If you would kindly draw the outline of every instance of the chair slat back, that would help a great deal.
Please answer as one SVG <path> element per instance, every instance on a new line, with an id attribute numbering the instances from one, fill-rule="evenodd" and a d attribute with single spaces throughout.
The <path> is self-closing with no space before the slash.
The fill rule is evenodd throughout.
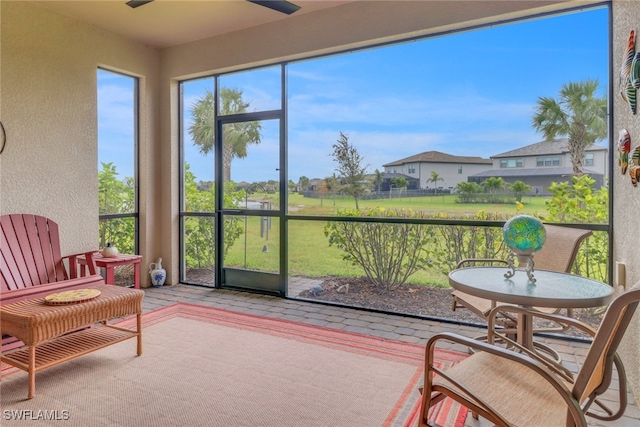
<path id="1" fill-rule="evenodd" d="M 591 230 L 578 229 L 545 224 L 547 237 L 542 249 L 533 255 L 535 264 L 535 268 L 553 271 L 569 273 L 573 265 L 582 241 L 593 233 Z"/>
<path id="2" fill-rule="evenodd" d="M 58 227 L 55 222 L 45 217 L 28 214 L 11 214 L 0 216 L 0 273 L 1 278 L 0 291 L 16 290 L 41 284 L 57 282 L 69 278 L 62 263 Z"/>
<path id="3" fill-rule="evenodd" d="M 583 365 L 579 372 L 573 387 L 572 393 L 581 403 L 594 393 L 599 394 L 603 392 L 609 387 L 613 373 L 613 365 L 615 354 L 640 300 L 640 281 L 632 288 L 619 296 L 610 304 L 594 338 L 586 357 Z"/>

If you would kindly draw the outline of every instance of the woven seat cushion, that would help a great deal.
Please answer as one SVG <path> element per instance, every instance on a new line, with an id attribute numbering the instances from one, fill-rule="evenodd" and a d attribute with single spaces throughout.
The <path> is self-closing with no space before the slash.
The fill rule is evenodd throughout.
<path id="1" fill-rule="evenodd" d="M 488 404 L 509 421 L 511 425 L 525 427 L 539 426 L 552 427 L 557 426 L 566 427 L 567 406 L 554 387 L 546 381 L 537 373 L 516 362 L 484 352 L 479 352 L 446 370 L 446 373 L 469 389 L 471 393 Z M 436 376 L 434 380 L 434 386 L 443 386 L 468 399 L 474 401 L 469 396 L 440 376 Z"/>

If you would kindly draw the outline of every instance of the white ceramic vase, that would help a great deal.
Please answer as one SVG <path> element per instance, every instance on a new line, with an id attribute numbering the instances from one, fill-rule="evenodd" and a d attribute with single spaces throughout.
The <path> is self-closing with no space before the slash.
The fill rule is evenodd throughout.
<path id="1" fill-rule="evenodd" d="M 116 257 L 119 253 L 117 248 L 110 243 L 107 243 L 105 247 L 103 248 L 101 253 L 103 257 L 108 258 L 112 258 Z"/>
<path id="2" fill-rule="evenodd" d="M 152 284 L 155 287 L 160 287 L 164 285 L 166 278 L 166 270 L 162 268 L 162 258 L 158 258 L 157 262 L 149 264 L 149 272 Z"/>

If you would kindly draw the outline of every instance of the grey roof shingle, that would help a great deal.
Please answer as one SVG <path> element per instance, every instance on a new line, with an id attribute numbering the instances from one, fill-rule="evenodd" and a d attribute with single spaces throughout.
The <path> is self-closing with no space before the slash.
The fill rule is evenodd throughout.
<path id="1" fill-rule="evenodd" d="M 402 159 L 388 163 L 383 165 L 383 167 L 394 166 L 410 163 L 426 163 L 424 162 L 433 163 L 453 163 L 476 164 L 492 164 L 492 160 L 473 156 L 457 156 L 435 151 L 428 151 Z"/>
<path id="2" fill-rule="evenodd" d="M 520 157 L 530 156 L 549 155 L 567 153 L 568 151 L 567 147 L 568 139 L 564 138 L 565 139 L 560 139 L 548 141 L 544 141 L 499 154 L 492 156 L 492 159 L 521 156 Z M 586 151 L 595 151 L 608 150 L 604 147 L 593 144 L 586 148 Z"/>

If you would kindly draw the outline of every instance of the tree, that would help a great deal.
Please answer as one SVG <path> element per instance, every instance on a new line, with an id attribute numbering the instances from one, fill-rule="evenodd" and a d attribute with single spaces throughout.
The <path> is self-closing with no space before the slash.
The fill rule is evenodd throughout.
<path id="1" fill-rule="evenodd" d="M 483 181 L 481 185 L 490 193 L 496 193 L 501 190 L 505 189 L 507 184 L 502 177 L 489 177 Z"/>
<path id="2" fill-rule="evenodd" d="M 305 176 L 301 176 L 299 179 L 299 182 L 298 182 L 300 186 L 302 191 L 303 191 L 307 190 L 310 184 L 310 182 L 309 178 Z"/>
<path id="3" fill-rule="evenodd" d="M 215 265 L 215 254 L 214 250 L 215 234 L 214 221 L 208 217 L 193 216 L 185 219 L 184 224 L 185 241 L 184 246 L 184 253 L 187 267 L 202 268 L 209 268 Z M 190 165 L 185 162 L 184 190 L 185 194 L 185 212 L 214 212 L 215 186 L 211 186 L 207 189 L 199 188 L 196 182 L 196 177 L 190 170 Z M 224 228 L 224 253 L 227 254 L 239 236 L 245 232 L 239 217 L 227 217 Z M 223 207 L 228 208 L 239 208 L 245 196 L 245 190 L 238 191 L 235 183 L 227 182 L 223 197 Z"/>
<path id="4" fill-rule="evenodd" d="M 558 99 L 547 97 L 539 97 L 533 120 L 533 127 L 544 135 L 548 141 L 559 137 L 568 137 L 568 146 L 574 174 L 582 175 L 582 164 L 586 148 L 607 136 L 607 101 L 606 96 L 596 98 L 595 93 L 599 85 L 598 80 L 588 79 L 582 82 L 571 82 L 562 86 Z"/>
<path id="5" fill-rule="evenodd" d="M 459 200 L 463 203 L 470 203 L 474 199 L 476 194 L 481 193 L 482 187 L 478 183 L 474 182 L 461 182 L 456 185 L 456 190 L 460 193 Z"/>
<path id="6" fill-rule="evenodd" d="M 231 174 L 231 161 L 235 158 L 243 158 L 247 156 L 247 145 L 252 144 L 259 144 L 261 140 L 261 125 L 257 121 L 226 123 L 223 129 L 223 139 L 224 143 L 222 151 L 223 159 L 224 182 L 229 182 Z M 201 154 L 206 155 L 212 151 L 216 142 L 215 131 L 216 126 L 215 115 L 216 105 L 215 96 L 211 91 L 207 90 L 204 96 L 197 100 L 191 107 L 191 113 L 194 120 L 188 130 L 194 142 L 199 148 Z M 220 114 L 224 115 L 245 113 L 251 104 L 242 100 L 242 91 L 237 89 L 224 88 L 220 89 Z"/>
<path id="7" fill-rule="evenodd" d="M 323 206 L 323 200 L 327 195 L 329 191 L 328 189 L 327 182 L 323 180 L 320 180 L 316 186 L 316 194 L 317 192 L 319 199 L 320 197 L 320 206 Z"/>
<path id="8" fill-rule="evenodd" d="M 335 170 L 344 181 L 343 191 L 355 198 L 356 209 L 359 209 L 358 201 L 361 196 L 365 194 L 368 189 L 370 183 L 365 178 L 366 170 L 369 166 L 363 164 L 364 160 L 355 147 L 349 143 L 348 136 L 340 132 L 340 137 L 333 146 L 334 151 L 332 155 L 338 166 Z"/>
<path id="9" fill-rule="evenodd" d="M 340 183 L 334 173 L 332 176 L 326 177 L 324 181 L 325 181 L 327 187 L 327 191 L 335 193 L 339 191 L 340 189 Z"/>
<path id="10" fill-rule="evenodd" d="M 383 182 L 383 174 L 377 169 L 375 169 L 374 174 L 373 184 L 374 184 L 377 193 L 380 193 L 380 189 L 381 185 Z"/>
<path id="11" fill-rule="evenodd" d="M 529 192 L 533 189 L 533 187 L 523 182 L 523 181 L 518 180 L 513 183 L 509 186 L 511 190 L 514 194 L 517 202 L 521 202 L 522 200 L 523 195 Z"/>
<path id="12" fill-rule="evenodd" d="M 437 183 L 438 181 L 442 181 L 443 183 L 444 179 L 440 176 L 440 174 L 435 171 L 431 171 L 431 178 L 427 179 L 426 182 L 429 183 L 434 183 L 434 188 L 436 194 L 437 192 Z"/>
<path id="13" fill-rule="evenodd" d="M 337 194 L 340 190 L 340 184 L 337 178 L 334 173 L 333 175 L 325 178 L 324 181 L 326 189 L 328 193 Z M 334 207 L 336 203 L 336 202 L 334 196 L 333 201 Z"/>
<path id="14" fill-rule="evenodd" d="M 482 188 L 478 183 L 474 182 L 461 182 L 456 185 L 456 187 L 457 191 L 464 194 L 469 194 L 480 193 L 482 190 Z"/>
<path id="15" fill-rule="evenodd" d="M 99 194 L 99 215 L 112 214 L 119 214 L 135 212 L 135 200 L 134 179 L 131 177 L 126 177 L 122 180 L 118 179 L 118 173 L 115 165 L 111 162 L 107 163 L 101 162 L 102 170 L 98 170 Z M 135 233 L 135 225 L 132 218 L 114 218 L 99 221 L 99 247 L 104 247 L 108 241 L 124 253 L 133 253 L 135 245 L 134 237 Z"/>
<path id="16" fill-rule="evenodd" d="M 391 183 L 393 187 L 400 189 L 405 189 L 408 185 L 408 180 L 404 177 L 395 177 L 397 178 L 392 178 Z M 391 191 L 390 194 L 391 196 Z"/>

